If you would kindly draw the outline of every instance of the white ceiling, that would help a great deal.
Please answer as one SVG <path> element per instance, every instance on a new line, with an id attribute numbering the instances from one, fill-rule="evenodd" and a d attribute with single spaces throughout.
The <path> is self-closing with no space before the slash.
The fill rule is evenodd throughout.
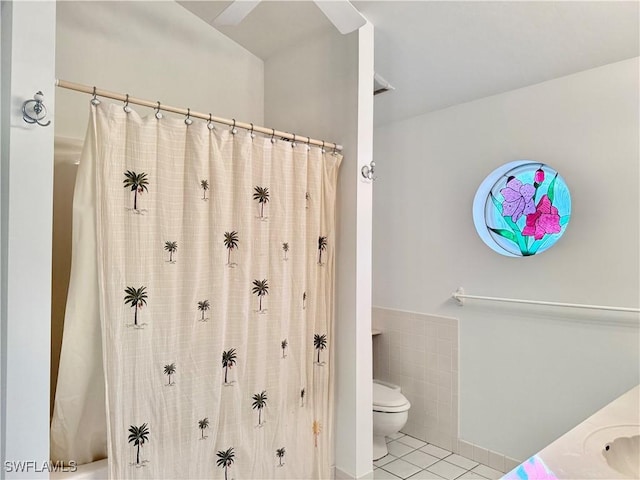
<path id="1" fill-rule="evenodd" d="M 278 1 L 269 0 L 261 2 L 238 26 L 225 26 L 216 28 L 230 38 L 265 61 L 275 52 L 293 45 L 308 36 L 314 36 L 328 31 L 332 31 L 333 27 L 324 15 L 312 1 Z M 226 1 L 176 0 L 180 4 L 210 24 L 232 1 Z"/>
<path id="2" fill-rule="evenodd" d="M 475 1 L 353 1 L 354 6 L 375 26 L 375 70 L 395 87 L 395 91 L 375 96 L 375 120 L 379 125 L 514 89 L 640 55 L 640 2 L 634 1 L 530 1 L 493 2 Z M 312 1 L 262 1 L 239 26 L 219 28 L 224 34 L 265 60 L 276 51 L 302 41 L 304 37 L 329 31 L 333 27 Z M 179 1 L 183 5 L 209 24 L 230 2 L 225 1 Z"/>

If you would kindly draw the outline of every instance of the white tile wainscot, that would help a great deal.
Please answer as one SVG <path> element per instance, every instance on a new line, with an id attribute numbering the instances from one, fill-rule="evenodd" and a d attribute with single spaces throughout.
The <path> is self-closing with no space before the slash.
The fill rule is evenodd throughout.
<path id="1" fill-rule="evenodd" d="M 458 449 L 457 453 L 467 458 L 470 458 L 480 463 L 488 466 L 500 472 L 507 472 L 513 469 L 521 463 L 521 461 L 487 449 L 461 439 L 458 439 Z"/>
<path id="2" fill-rule="evenodd" d="M 372 311 L 372 327 L 382 333 L 373 337 L 373 374 L 375 378 L 399 385 L 411 404 L 408 421 L 402 432 L 450 451 L 457 451 L 458 434 L 458 321 L 454 318 L 429 315 L 374 307 Z"/>
<path id="3" fill-rule="evenodd" d="M 522 462 L 458 438 L 458 411 L 459 373 L 458 366 L 459 350 L 458 319 L 375 307 L 372 309 L 373 347 L 373 374 L 375 378 L 399 385 L 411 404 L 408 421 L 402 432 L 428 443 L 426 453 L 438 458 L 443 456 L 438 452 L 454 452 L 474 461 L 491 468 L 495 472 L 505 472 L 514 468 Z M 445 449 L 438 451 L 436 446 Z"/>

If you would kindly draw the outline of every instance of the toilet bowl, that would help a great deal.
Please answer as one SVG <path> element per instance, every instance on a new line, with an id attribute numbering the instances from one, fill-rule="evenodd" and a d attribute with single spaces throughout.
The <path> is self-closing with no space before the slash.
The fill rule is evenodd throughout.
<path id="1" fill-rule="evenodd" d="M 410 406 L 410 402 L 402 394 L 399 386 L 377 380 L 373 380 L 373 460 L 377 460 L 388 454 L 388 451 L 385 437 L 392 435 L 400 431 L 406 423 Z"/>

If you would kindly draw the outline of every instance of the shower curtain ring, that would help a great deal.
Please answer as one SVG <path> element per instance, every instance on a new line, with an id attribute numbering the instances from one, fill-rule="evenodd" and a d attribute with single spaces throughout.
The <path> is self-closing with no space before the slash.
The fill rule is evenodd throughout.
<path id="1" fill-rule="evenodd" d="M 276 139 L 274 137 L 275 133 L 275 129 L 272 128 L 271 143 L 274 144 L 276 143 Z"/>
<path id="2" fill-rule="evenodd" d="M 294 132 L 293 136 L 293 140 L 291 144 L 292 148 L 295 148 L 297 146 L 296 141 L 296 135 Z"/>
<path id="3" fill-rule="evenodd" d="M 254 126 L 252 122 L 251 125 L 250 135 L 253 140 L 256 136 L 256 134 L 254 132 Z"/>
<path id="4" fill-rule="evenodd" d="M 93 97 L 90 102 L 92 105 L 96 106 L 100 104 L 101 103 L 99 99 L 97 99 L 96 88 L 97 87 L 93 86 Z"/>
<path id="5" fill-rule="evenodd" d="M 322 144 L 321 151 L 323 154 L 326 153 L 325 150 L 325 142 L 323 139 Z"/>
<path id="6" fill-rule="evenodd" d="M 190 108 L 188 108 L 188 111 L 186 117 L 184 121 L 187 126 L 191 125 L 193 122 L 190 117 Z"/>
<path id="7" fill-rule="evenodd" d="M 311 138 L 309 137 L 308 136 L 306 144 L 307 146 L 307 151 L 310 151 L 311 150 L 311 146 L 310 144 Z"/>
<path id="8" fill-rule="evenodd" d="M 126 113 L 130 113 L 132 110 L 130 106 L 129 108 L 129 96 L 130 95 L 126 94 L 125 104 L 123 108 L 123 109 Z"/>
<path id="9" fill-rule="evenodd" d="M 212 130 L 216 127 L 213 124 L 212 119 L 212 115 L 213 114 L 209 113 L 209 119 L 207 123 L 207 126 L 209 130 Z"/>
<path id="10" fill-rule="evenodd" d="M 231 131 L 231 132 L 234 136 L 237 132 L 236 124 L 236 120 L 235 119 L 231 119 L 233 120 L 233 125 Z"/>
<path id="11" fill-rule="evenodd" d="M 157 105 L 155 115 L 155 117 L 159 120 L 163 118 L 163 116 L 161 112 L 160 113 L 161 105 L 160 101 L 157 101 Z"/>

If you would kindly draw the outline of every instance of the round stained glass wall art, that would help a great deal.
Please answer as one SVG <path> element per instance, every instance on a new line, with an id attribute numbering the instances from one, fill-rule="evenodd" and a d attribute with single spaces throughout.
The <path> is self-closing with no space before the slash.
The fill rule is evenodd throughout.
<path id="1" fill-rule="evenodd" d="M 564 233 L 570 220 L 571 200 L 569 190 L 563 178 L 552 168 L 544 164 L 527 160 L 518 160 L 504 165 L 495 170 L 483 181 L 475 195 L 473 206 L 473 217 L 476 230 L 485 244 L 498 253 L 506 256 L 519 257 L 537 255 L 552 247 Z"/>

